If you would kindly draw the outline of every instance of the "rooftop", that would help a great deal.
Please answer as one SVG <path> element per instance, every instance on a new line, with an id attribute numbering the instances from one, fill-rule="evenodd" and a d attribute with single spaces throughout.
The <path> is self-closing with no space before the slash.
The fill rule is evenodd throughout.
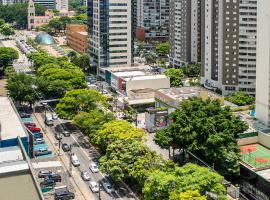
<path id="1" fill-rule="evenodd" d="M 164 94 L 173 99 L 184 98 L 186 97 L 199 96 L 199 92 L 203 90 L 202 88 L 198 87 L 182 87 L 178 88 L 174 88 L 164 89 L 159 89 L 158 91 Z"/>
<path id="2" fill-rule="evenodd" d="M 81 32 L 77 32 L 82 35 L 87 36 L 88 34 L 89 33 L 83 31 Z"/>
<path id="3" fill-rule="evenodd" d="M 138 76 L 125 78 L 126 81 L 133 80 L 151 80 L 160 79 L 164 79 L 168 78 L 167 76 L 163 75 L 147 75 L 149 76 L 145 75 L 147 76 Z"/>
<path id="4" fill-rule="evenodd" d="M 1 140 L 5 140 L 10 139 L 17 138 L 17 136 L 24 137 L 26 136 L 26 132 L 21 123 L 19 117 L 13 108 L 10 101 L 8 97 L 0 97 L 0 126 L 1 124 L 0 136 Z"/>

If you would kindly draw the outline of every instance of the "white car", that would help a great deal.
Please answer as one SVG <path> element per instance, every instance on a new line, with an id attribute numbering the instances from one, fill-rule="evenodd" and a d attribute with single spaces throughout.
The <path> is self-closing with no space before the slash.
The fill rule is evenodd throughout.
<path id="1" fill-rule="evenodd" d="M 58 115 L 56 113 L 52 113 L 52 118 L 53 120 L 57 120 L 58 119 Z"/>
<path id="2" fill-rule="evenodd" d="M 74 167 L 76 167 L 80 166 L 80 162 L 76 155 L 74 153 L 71 157 L 71 161 Z"/>
<path id="3" fill-rule="evenodd" d="M 94 192 L 95 193 L 99 192 L 99 187 L 98 183 L 94 181 L 90 181 L 89 184 L 89 186 L 93 193 Z"/>
<path id="4" fill-rule="evenodd" d="M 90 181 L 91 177 L 90 179 L 90 175 L 88 171 L 82 171 L 81 174 L 82 179 L 85 181 Z"/>
<path id="5" fill-rule="evenodd" d="M 99 171 L 99 169 L 97 163 L 93 162 L 91 163 L 90 163 L 89 167 L 92 172 L 94 173 L 98 173 Z"/>
<path id="6" fill-rule="evenodd" d="M 115 192 L 115 191 L 111 184 L 107 182 L 103 182 L 102 185 L 105 190 L 107 193 L 111 193 Z"/>

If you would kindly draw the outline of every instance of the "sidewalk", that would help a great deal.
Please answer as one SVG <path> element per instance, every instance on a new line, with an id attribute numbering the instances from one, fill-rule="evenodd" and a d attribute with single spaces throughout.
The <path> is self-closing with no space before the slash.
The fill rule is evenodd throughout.
<path id="1" fill-rule="evenodd" d="M 72 176 L 73 177 L 69 178 L 69 182 L 73 187 L 75 191 L 76 200 L 94 200 L 96 199 L 80 176 L 76 168 L 73 167 L 72 172 Z M 56 143 L 52 132 L 50 128 L 46 128 L 46 133 L 44 134 L 44 138 L 47 143 L 56 155 L 58 155 L 59 151 L 58 150 L 58 143 Z M 57 157 L 60 162 L 65 170 L 66 171 L 70 170 L 69 169 L 69 159 L 67 155 L 61 151 L 61 155 Z M 38 113 L 34 113 L 33 121 L 37 124 L 44 130 L 44 125 L 42 116 Z"/>

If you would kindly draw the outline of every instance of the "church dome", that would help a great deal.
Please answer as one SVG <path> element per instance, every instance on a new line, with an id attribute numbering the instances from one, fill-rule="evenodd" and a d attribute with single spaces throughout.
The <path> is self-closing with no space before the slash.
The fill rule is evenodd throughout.
<path id="1" fill-rule="evenodd" d="M 55 42 L 52 36 L 46 33 L 40 33 L 36 36 L 35 41 L 38 43 L 44 45 L 51 45 L 55 43 Z"/>

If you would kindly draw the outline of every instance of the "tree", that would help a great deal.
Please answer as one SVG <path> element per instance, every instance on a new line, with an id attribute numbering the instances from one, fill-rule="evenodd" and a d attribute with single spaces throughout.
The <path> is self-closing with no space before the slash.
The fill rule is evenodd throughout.
<path id="1" fill-rule="evenodd" d="M 188 77 L 199 77 L 200 75 L 201 66 L 198 64 L 191 64 L 193 65 L 184 66 L 180 68 L 182 69 L 185 76 Z"/>
<path id="2" fill-rule="evenodd" d="M 7 67 L 12 64 L 12 62 L 16 59 L 18 59 L 19 55 L 17 51 L 15 49 L 7 47 L 0 47 L 0 70 L 2 71 Z"/>
<path id="3" fill-rule="evenodd" d="M 0 33 L 5 36 L 15 35 L 13 34 L 15 34 L 15 30 L 8 24 L 5 24 L 1 26 L 0 29 Z"/>
<path id="4" fill-rule="evenodd" d="M 169 116 L 171 124 L 155 135 L 155 142 L 163 148 L 174 145 L 178 148 L 187 149 L 211 165 L 214 165 L 216 170 L 218 170 L 223 176 L 231 176 L 239 174 L 239 159 L 240 161 L 239 148 L 236 139 L 238 138 L 238 134 L 243 133 L 248 127 L 245 123 L 236 116 L 232 114 L 229 107 L 222 108 L 219 101 L 217 100 L 212 101 L 209 99 L 205 101 L 200 98 L 195 97 L 182 102 L 177 110 Z"/>
<path id="5" fill-rule="evenodd" d="M 105 105 L 106 103 L 106 97 L 100 94 L 98 91 L 94 90 L 76 89 L 78 90 L 73 90 L 66 92 L 65 96 L 61 99 L 60 100 L 56 107 L 56 110 L 60 117 L 67 119 L 72 119 L 77 113 L 82 112 L 89 112 L 97 108 L 97 106 L 101 105 L 101 104 Z"/>
<path id="6" fill-rule="evenodd" d="M 0 19 L 0 27 L 5 24 L 5 20 L 1 18 Z"/>
<path id="7" fill-rule="evenodd" d="M 167 70 L 163 73 L 170 78 L 170 81 L 171 87 L 178 87 L 183 85 L 182 80 L 184 76 L 182 69 L 179 69 L 171 68 Z"/>
<path id="8" fill-rule="evenodd" d="M 31 107 L 38 98 L 37 94 L 35 91 L 33 86 L 35 85 L 35 80 L 32 76 L 24 74 L 25 73 L 15 73 L 10 76 L 9 76 L 7 88 L 9 92 L 9 96 L 16 101 L 19 101 L 20 103 L 25 102 L 29 103 L 30 107 Z"/>
<path id="9" fill-rule="evenodd" d="M 146 63 L 151 64 L 156 62 L 157 56 L 155 53 L 148 53 L 143 57 L 145 57 Z"/>
<path id="10" fill-rule="evenodd" d="M 206 196 L 203 195 L 203 196 L 200 194 L 198 190 L 192 191 L 193 190 L 190 190 L 183 192 L 179 194 L 171 194 L 169 199 L 172 200 L 207 200 Z"/>
<path id="11" fill-rule="evenodd" d="M 71 23 L 71 18 L 70 18 L 67 16 L 62 16 L 64 17 L 60 17 L 59 20 L 62 24 L 62 27 L 65 31 L 66 29 L 66 25 L 70 23 Z"/>
<path id="12" fill-rule="evenodd" d="M 70 57 L 71 62 L 82 69 L 84 71 L 88 71 L 90 67 L 90 63 L 89 56 L 87 54 L 83 54 L 81 55 L 77 55 Z"/>
<path id="13" fill-rule="evenodd" d="M 157 54 L 160 55 L 165 55 L 169 54 L 169 47 L 170 49 L 169 43 L 160 43 L 156 45 L 155 49 Z"/>
<path id="14" fill-rule="evenodd" d="M 108 144 L 109 144 L 119 139 L 127 141 L 134 140 L 142 141 L 142 140 L 145 135 L 145 133 L 140 129 L 138 129 L 133 126 L 128 122 L 123 120 L 115 120 L 108 123 L 104 124 L 100 130 L 94 135 L 93 136 L 93 142 L 99 146 L 100 146 L 102 150 L 106 150 Z"/>
<path id="15" fill-rule="evenodd" d="M 107 123 L 115 119 L 112 113 L 104 113 L 101 111 L 97 109 L 95 109 L 88 112 L 80 112 L 76 115 L 74 116 L 73 121 L 82 131 L 85 135 L 86 133 L 92 140 L 93 135 L 101 128 L 103 124 Z"/>
<path id="16" fill-rule="evenodd" d="M 239 92 L 236 92 L 232 94 L 227 95 L 225 98 L 226 100 L 231 102 L 239 106 L 249 105 L 254 103 L 255 101 L 255 97 L 252 96 L 242 91 L 237 91 Z"/>
<path id="17" fill-rule="evenodd" d="M 28 55 L 28 57 L 33 63 L 33 65 L 36 70 L 43 65 L 52 63 L 56 64 L 60 63 L 59 62 L 56 57 L 50 56 L 48 54 L 44 53 L 39 53 L 39 52 L 37 53 L 32 53 Z"/>
<path id="18" fill-rule="evenodd" d="M 50 21 L 48 25 L 50 27 L 54 30 L 55 34 L 56 32 L 60 32 L 63 28 L 63 23 L 58 19 L 54 19 L 50 20 Z"/>
<path id="19" fill-rule="evenodd" d="M 135 141 L 131 141 L 121 140 L 119 139 L 109 144 L 107 148 L 105 156 L 101 157 L 100 161 L 99 159 L 100 167 L 101 171 L 110 174 L 112 178 L 116 181 L 120 181 L 125 179 L 126 178 L 130 177 L 129 172 L 129 170 L 133 167 L 133 163 L 134 163 L 142 156 L 146 154 L 149 150 L 142 142 L 134 140 Z"/>
<path id="20" fill-rule="evenodd" d="M 178 200 L 179 198 L 179 194 L 183 195 L 187 195 L 186 191 L 197 191 L 201 194 L 206 194 L 206 192 L 212 192 L 218 195 L 218 199 L 221 200 L 226 199 L 225 195 L 225 189 L 223 185 L 223 177 L 207 168 L 192 164 L 188 163 L 182 167 L 176 167 L 172 170 L 168 171 L 156 170 L 150 173 L 145 183 L 143 190 L 144 200 L 161 200 L 165 199 Z"/>

